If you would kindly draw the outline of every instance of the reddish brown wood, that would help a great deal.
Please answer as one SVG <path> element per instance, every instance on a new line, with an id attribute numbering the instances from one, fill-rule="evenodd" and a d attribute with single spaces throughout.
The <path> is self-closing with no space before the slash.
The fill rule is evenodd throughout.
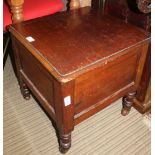
<path id="1" fill-rule="evenodd" d="M 23 80 L 21 74 L 20 75 L 20 71 L 22 68 L 21 63 L 19 55 L 19 52 L 16 50 L 15 50 L 14 55 L 14 57 L 16 61 L 15 60 L 16 67 L 16 71 L 17 75 L 20 88 L 21 92 L 23 96 L 26 100 L 30 99 L 30 93 L 26 84 Z M 13 41 L 12 45 L 14 49 L 16 49 L 16 43 L 14 42 Z"/>
<path id="2" fill-rule="evenodd" d="M 74 81 L 71 81 L 67 83 L 59 83 L 58 81 L 54 81 L 54 99 L 55 107 L 56 119 L 56 123 L 58 128 L 60 139 L 60 150 L 62 153 L 66 153 L 71 146 L 71 133 L 74 128 L 74 85 L 75 87 Z M 65 105 L 65 100 L 68 96 L 70 104 L 69 105 Z"/>
<path id="3" fill-rule="evenodd" d="M 36 97 L 54 121 L 55 119 L 55 115 L 53 99 L 53 95 L 52 88 L 49 89 L 44 86 L 50 85 L 48 86 L 52 86 L 52 84 L 53 78 L 44 68 L 40 63 L 40 62 L 35 59 L 33 55 L 29 52 L 27 50 L 14 36 L 11 36 L 12 40 L 13 48 L 15 52 L 14 51 L 14 56 L 16 65 L 17 75 L 20 87 L 23 88 L 23 80 L 26 87 L 31 88 L 31 90 Z M 27 69 L 31 68 L 31 72 L 30 73 L 25 69 L 24 68 L 24 73 L 22 67 L 26 68 L 25 67 L 25 66 L 29 67 Z M 51 81 L 47 84 L 46 84 L 49 80 Z M 29 63 L 25 64 L 25 61 Z M 23 91 L 21 89 L 21 91 L 23 95 Z M 40 72 L 40 71 L 44 73 L 43 74 L 41 73 Z M 34 73 L 33 71 L 35 71 L 35 75 Z M 46 92 L 43 91 L 46 90 Z M 24 60 L 23 58 L 24 55 Z M 38 70 L 39 68 L 39 72 Z M 40 80 L 41 78 L 41 82 Z M 23 50 L 20 50 L 21 49 Z M 41 83 L 43 84 L 40 84 Z"/>
<path id="4" fill-rule="evenodd" d="M 151 19 L 150 18 L 150 14 L 145 14 L 140 12 L 136 3 L 136 1 L 124 0 L 117 0 L 119 1 L 113 0 L 106 0 L 105 2 L 104 9 L 104 13 L 109 14 L 113 16 L 117 17 L 123 20 L 128 23 L 130 23 L 137 26 L 142 28 L 148 31 L 150 30 Z"/>
<path id="5" fill-rule="evenodd" d="M 29 52 L 29 51 L 25 49 L 23 45 L 19 44 L 18 43 L 19 48 L 24 49 L 21 51 L 19 51 L 20 61 L 21 59 L 21 64 L 25 74 L 26 74 L 29 79 L 31 78 L 32 83 L 34 84 L 43 96 L 45 96 L 46 99 L 54 109 L 54 103 L 53 99 L 54 95 L 53 89 L 50 88 L 53 88 L 54 82 L 53 84 L 53 79 L 50 74 L 46 71 L 45 70 L 38 62 Z M 40 85 L 40 83 L 43 83 L 43 85 Z M 49 93 L 50 91 L 50 95 Z M 29 69 L 30 68 L 32 69 Z"/>
<path id="6" fill-rule="evenodd" d="M 141 102 L 143 102 L 145 98 L 146 95 L 145 92 L 146 91 L 149 84 L 151 73 L 151 51 L 150 47 L 151 47 L 150 45 L 148 50 L 146 59 L 143 71 L 142 80 L 140 81 L 140 85 L 138 89 L 137 96 L 138 100 Z"/>
<path id="7" fill-rule="evenodd" d="M 25 25 L 26 21 L 20 24 L 13 25 L 15 29 L 18 29 L 18 33 L 22 33 L 22 39 L 20 35 L 17 36 L 25 41 L 25 38 L 31 35 L 36 41 L 31 43 L 31 48 L 35 47 L 38 51 L 32 53 L 35 54 L 43 60 L 48 59 L 45 62 L 48 67 L 53 69 L 53 72 L 55 72 L 56 76 L 64 76 L 66 77 L 75 73 L 76 72 L 82 72 L 81 68 L 85 67 L 90 68 L 94 61 L 99 61 L 95 64 L 100 64 L 101 59 L 110 55 L 115 51 L 120 51 L 119 53 L 127 47 L 131 46 L 142 41 L 146 38 L 147 40 L 147 33 L 145 37 L 144 33 L 139 33 L 138 28 L 133 29 L 131 25 L 127 25 L 120 20 L 109 16 L 100 16 L 96 17 L 96 22 L 93 22 L 92 18 L 97 14 L 91 11 L 87 8 L 83 10 L 78 11 L 76 17 L 74 12 L 69 13 L 58 13 L 52 16 L 48 16 L 43 19 L 49 22 L 44 22 L 43 21 L 44 25 L 42 25 L 42 18 L 37 20 L 33 20 L 29 21 L 30 24 Z M 67 19 L 74 19 L 68 25 Z M 44 29 L 40 30 L 42 26 L 50 28 L 48 29 Z M 79 14 L 83 14 L 83 18 L 79 19 Z M 46 40 L 46 44 L 43 42 L 38 41 L 43 39 Z M 119 26 L 123 27 L 116 32 L 117 27 L 121 27 Z M 104 40 L 104 44 L 98 41 L 96 40 Z M 55 39 L 58 35 L 61 39 Z M 53 64 L 51 68 L 49 64 Z M 106 22 L 101 22 L 102 19 Z M 131 38 L 129 43 L 128 38 Z M 47 33 L 48 31 L 48 35 L 43 35 Z M 87 50 L 90 52 L 83 52 Z M 88 16 L 84 16 L 85 13 Z M 59 30 L 60 28 L 60 32 L 55 30 Z M 61 55 L 62 51 L 65 51 Z M 76 60 L 73 58 L 76 57 Z M 38 27 L 37 29 L 34 27 Z M 119 40 L 120 42 L 116 41 Z"/>
<path id="8" fill-rule="evenodd" d="M 60 151 L 63 153 L 67 152 L 71 145 L 71 133 L 74 128 L 74 126 L 112 103 L 121 97 L 125 96 L 129 93 L 136 91 L 141 77 L 144 64 L 150 39 L 150 34 L 130 24 L 127 24 L 120 20 L 111 16 L 98 13 L 87 7 L 69 12 L 59 13 L 38 19 L 37 19 L 16 24 L 10 27 L 14 49 L 17 61 L 17 65 L 18 75 L 20 78 L 36 97 L 55 122 L 59 133 Z M 31 36 L 36 41 L 28 42 L 26 37 Z"/>
<path id="9" fill-rule="evenodd" d="M 118 0 L 120 1 L 112 0 L 106 0 L 105 3 L 104 8 L 105 6 L 105 13 L 119 18 L 125 21 L 126 22 L 130 23 L 142 28 L 147 31 L 150 31 L 151 20 L 150 15 L 150 8 L 147 8 L 150 2 L 149 0 L 139 0 L 137 1 L 138 5 L 137 6 L 136 1 L 124 0 Z M 151 79 L 151 67 L 150 62 L 151 64 L 150 57 L 151 50 L 149 47 L 144 69 L 143 70 L 143 75 L 141 79 L 141 81 L 138 87 L 136 98 L 133 105 L 139 112 L 144 113 L 148 110 L 149 110 L 151 106 L 150 102 L 151 98 L 150 96 L 151 92 L 150 77 Z M 147 14 L 143 14 L 146 13 L 147 11 Z"/>
<path id="10" fill-rule="evenodd" d="M 75 106 L 75 110 L 77 114 L 92 106 L 94 106 L 94 103 L 97 103 L 104 99 L 108 98 L 110 95 L 120 90 L 134 81 L 135 77 L 135 66 L 137 66 L 137 61 L 139 61 L 139 58 L 136 52 L 137 48 L 132 49 L 134 50 L 128 50 L 127 55 L 120 56 L 120 58 L 108 63 L 103 67 L 103 65 L 101 65 L 98 69 L 94 71 L 90 71 L 78 77 L 76 81 L 76 86 L 75 101 L 76 105 Z M 89 81 L 89 83 L 87 82 L 85 81 Z"/>
<path id="11" fill-rule="evenodd" d="M 137 92 L 136 98 L 133 105 L 134 105 L 135 108 L 142 113 L 144 113 L 148 111 L 149 109 L 150 111 L 151 105 L 151 84 L 150 80 L 151 76 L 151 45 L 150 43 L 148 50 L 147 55 L 144 66 L 143 70 L 143 74 L 141 78 L 141 80 L 138 87 Z"/>

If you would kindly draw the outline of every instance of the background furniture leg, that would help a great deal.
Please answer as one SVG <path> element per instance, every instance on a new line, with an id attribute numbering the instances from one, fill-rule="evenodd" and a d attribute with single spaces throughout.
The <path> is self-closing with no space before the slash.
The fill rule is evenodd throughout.
<path id="1" fill-rule="evenodd" d="M 13 13 L 12 18 L 12 22 L 14 23 L 18 23 L 22 21 L 23 21 L 23 8 L 24 0 L 17 0 L 19 1 L 15 0 L 7 0 L 11 10 L 12 15 Z"/>
<path id="2" fill-rule="evenodd" d="M 78 0 L 71 0 L 69 6 L 70 10 L 72 10 L 80 8 L 80 1 Z"/>

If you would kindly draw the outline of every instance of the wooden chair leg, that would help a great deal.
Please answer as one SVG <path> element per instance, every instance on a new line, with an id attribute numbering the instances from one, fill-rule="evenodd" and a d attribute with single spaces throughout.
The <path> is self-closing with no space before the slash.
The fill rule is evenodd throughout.
<path id="1" fill-rule="evenodd" d="M 80 1 L 78 0 L 71 0 L 69 5 L 70 9 L 70 10 L 74 10 L 80 8 Z"/>

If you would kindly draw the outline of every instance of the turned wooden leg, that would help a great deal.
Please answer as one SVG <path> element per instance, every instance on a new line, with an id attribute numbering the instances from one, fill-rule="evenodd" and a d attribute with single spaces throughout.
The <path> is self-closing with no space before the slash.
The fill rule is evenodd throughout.
<path id="1" fill-rule="evenodd" d="M 71 146 L 71 133 L 67 134 L 61 134 L 60 132 L 59 137 L 59 143 L 60 147 L 59 148 L 60 152 L 64 154 L 68 151 Z"/>
<path id="2" fill-rule="evenodd" d="M 20 80 L 19 83 L 22 95 L 23 95 L 24 99 L 29 100 L 30 98 L 30 92 L 27 86 L 24 82 Z"/>
<path id="3" fill-rule="evenodd" d="M 122 102 L 123 108 L 122 106 L 121 114 L 124 116 L 128 115 L 131 109 L 133 102 L 133 100 L 136 94 L 136 92 L 130 92 L 132 93 L 128 93 L 128 95 L 124 97 L 123 98 Z"/>
<path id="4" fill-rule="evenodd" d="M 18 23 L 24 20 L 23 15 L 23 8 L 24 0 L 7 0 L 11 10 L 12 15 L 12 19 L 13 23 Z"/>
<path id="5" fill-rule="evenodd" d="M 70 3 L 70 10 L 74 10 L 80 8 L 80 1 L 78 0 L 71 0 Z"/>

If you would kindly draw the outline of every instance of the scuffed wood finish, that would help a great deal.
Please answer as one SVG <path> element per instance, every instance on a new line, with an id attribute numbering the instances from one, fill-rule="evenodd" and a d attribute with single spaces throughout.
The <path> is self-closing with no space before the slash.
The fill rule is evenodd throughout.
<path id="1" fill-rule="evenodd" d="M 21 68 L 22 68 L 19 56 L 19 54 L 18 50 L 14 50 L 16 51 L 14 53 L 14 57 L 16 61 L 15 60 L 16 67 L 16 71 L 19 84 L 21 92 L 23 96 L 26 100 L 30 99 L 30 93 L 26 84 L 23 79 L 21 74 L 20 73 Z M 14 43 L 13 41 L 12 45 L 14 49 L 16 49 L 17 46 L 15 41 Z"/>
<path id="2" fill-rule="evenodd" d="M 104 9 L 104 13 L 107 14 L 111 15 L 123 20 L 124 22 L 129 23 L 130 23 L 137 26 L 142 28 L 147 31 L 150 31 L 150 27 L 151 21 L 150 14 L 144 14 L 139 11 L 137 6 L 136 1 L 124 0 L 118 0 L 120 1 L 112 0 L 106 0 L 105 2 Z"/>
<path id="3" fill-rule="evenodd" d="M 54 81 L 54 99 L 55 107 L 56 123 L 59 133 L 59 142 L 60 148 L 59 148 L 62 153 L 66 153 L 69 149 L 71 146 L 71 133 L 74 128 L 74 94 L 75 82 L 74 80 L 66 83 L 59 83 L 58 81 Z M 64 105 L 66 104 L 67 101 L 68 103 L 68 105 Z M 66 98 L 68 98 L 67 100 L 66 102 Z"/>
<path id="4" fill-rule="evenodd" d="M 130 23 L 137 26 L 142 28 L 147 31 L 150 31 L 151 24 L 151 20 L 150 13 L 145 13 L 145 14 L 139 11 L 136 1 L 132 1 L 120 0 L 119 1 L 113 0 L 106 0 L 105 3 L 105 8 L 104 10 L 105 14 L 109 14 L 116 17 L 121 19 L 125 22 Z M 143 71 L 143 75 L 139 84 L 137 92 L 136 97 L 134 100 L 134 104 L 133 105 L 139 112 L 144 113 L 148 110 L 149 110 L 151 106 L 150 102 L 151 98 L 149 98 L 151 90 L 150 86 L 151 70 L 151 48 L 149 47 L 147 54 L 146 60 L 145 61 L 145 65 Z M 143 0 L 142 0 L 138 2 L 144 5 L 145 4 L 147 7 L 148 3 L 144 3 L 144 2 Z M 150 1 L 144 1 L 147 2 L 149 2 Z"/>
<path id="5" fill-rule="evenodd" d="M 12 14 L 12 22 L 14 23 L 18 23 L 24 20 L 23 13 L 23 8 L 24 0 L 7 0 L 11 10 Z"/>
<path id="6" fill-rule="evenodd" d="M 108 62 L 105 66 L 101 65 L 98 69 L 94 71 L 90 71 L 86 73 L 85 73 L 77 78 L 76 83 L 75 104 L 76 102 L 75 109 L 77 116 L 81 113 L 83 113 L 86 108 L 94 107 L 94 103 L 97 103 L 101 101 L 101 100 L 108 99 L 111 94 L 115 93 L 120 90 L 126 86 L 130 86 L 130 85 L 135 77 L 135 66 L 137 66 L 137 61 L 139 57 L 135 51 L 138 51 L 138 48 L 134 48 L 134 49 L 125 51 L 129 54 L 121 56 L 118 58 L 114 58 L 113 62 Z M 85 82 L 87 81 L 91 81 L 89 83 Z M 126 68 L 125 70 L 123 69 Z M 98 76 L 95 75 L 100 75 Z"/>
<path id="7" fill-rule="evenodd" d="M 85 8 L 77 11 L 76 17 L 73 10 L 69 13 L 58 13 L 52 16 L 48 16 L 44 18 L 45 22 L 42 22 L 42 17 L 41 19 L 29 21 L 29 24 L 24 24 L 28 22 L 21 23 L 19 29 L 19 23 L 10 28 L 10 31 L 15 34 L 18 38 L 30 51 L 40 62 L 44 62 L 44 66 L 51 72 L 61 81 L 72 79 L 79 74 L 83 73 L 83 68 L 89 70 L 92 66 L 96 66 L 103 62 L 109 57 L 108 61 L 110 61 L 110 57 L 115 57 L 117 52 L 121 55 L 125 49 L 139 44 L 145 40 L 149 34 L 145 32 L 146 34 L 140 32 L 138 28 L 133 29 L 132 25 L 127 25 L 120 20 L 110 16 L 103 16 L 99 14 L 97 16 L 96 12 L 91 11 L 89 7 Z M 30 35 L 37 41 L 27 44 L 26 37 Z M 46 45 L 42 42 L 38 41 L 43 39 L 46 40 Z M 120 21 L 122 29 L 116 30 L 120 26 Z M 44 26 L 50 29 L 40 29 Z M 55 31 L 59 26 L 60 31 Z M 56 39 L 58 35 L 62 39 Z M 48 30 L 48 35 L 43 35 L 47 32 Z M 17 36 L 16 29 L 18 29 L 18 34 Z M 104 40 L 104 44 L 100 41 Z M 128 38 L 131 38 L 129 43 Z M 81 14 L 83 18 L 80 18 Z M 35 49 L 38 49 L 37 53 Z M 92 18 L 97 18 L 93 20 Z M 88 51 L 90 52 L 83 52 Z M 72 19 L 72 21 L 69 20 Z"/>
<path id="8" fill-rule="evenodd" d="M 76 125 L 109 105 L 113 102 L 122 97 L 127 96 L 126 103 L 131 101 L 132 92 L 136 91 L 140 81 L 150 39 L 150 33 L 131 25 L 111 16 L 98 13 L 89 7 L 87 7 L 68 12 L 57 13 L 52 15 L 12 25 L 10 28 L 11 33 L 17 69 L 21 87 L 25 86 L 30 89 L 53 120 L 55 121 L 58 132 L 60 151 L 65 154 L 71 146 L 71 133 Z M 26 38 L 30 36 L 35 40 L 32 42 L 28 42 Z M 125 108 L 129 104 L 125 104 Z M 132 104 L 131 105 L 128 110 L 131 108 Z"/>
<path id="9" fill-rule="evenodd" d="M 140 11 L 144 13 L 150 13 L 151 11 L 151 0 L 137 0 L 137 4 Z"/>

